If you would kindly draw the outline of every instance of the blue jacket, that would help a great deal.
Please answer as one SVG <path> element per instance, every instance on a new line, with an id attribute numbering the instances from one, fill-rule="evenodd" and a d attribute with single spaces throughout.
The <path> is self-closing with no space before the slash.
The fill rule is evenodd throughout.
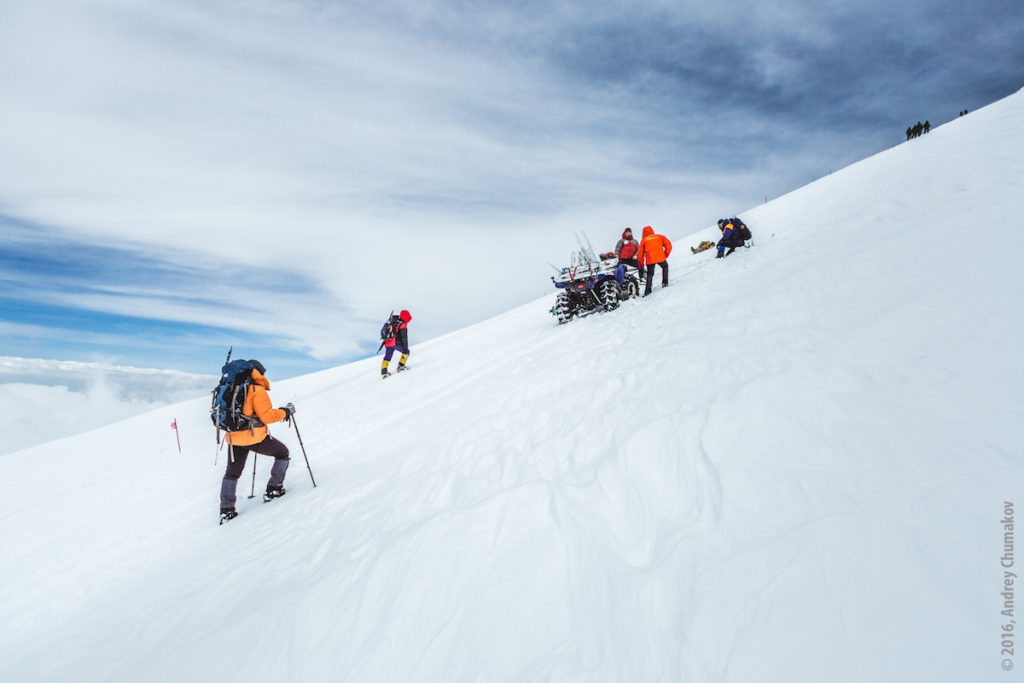
<path id="1" fill-rule="evenodd" d="M 717 245 L 718 253 L 723 253 L 726 248 L 744 247 L 744 241 L 738 232 L 734 229 L 734 225 L 730 220 L 725 226 L 722 236 Z"/>

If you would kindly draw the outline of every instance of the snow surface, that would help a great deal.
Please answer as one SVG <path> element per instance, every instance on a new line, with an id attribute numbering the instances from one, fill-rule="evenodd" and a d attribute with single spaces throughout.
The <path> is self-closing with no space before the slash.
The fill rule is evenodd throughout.
<path id="1" fill-rule="evenodd" d="M 611 312 L 557 326 L 548 312 L 555 294 L 431 342 L 418 344 L 413 318 L 411 372 L 380 382 L 376 358 L 275 384 L 269 367 L 274 404 L 292 401 L 318 487 L 313 489 L 294 430 L 271 426 L 293 451 L 286 498 L 267 504 L 248 499 L 251 467 L 241 481 L 238 519 L 218 527 L 217 500 L 224 454 L 217 461 L 206 396 L 1 458 L 0 681 L 1005 681 L 1000 645 L 1004 500 L 1024 504 L 1019 431 L 1024 415 L 1022 268 L 1011 238 L 1024 211 L 1024 91 L 745 213 L 757 245 L 721 261 L 687 249 L 717 230 L 676 236 L 670 288 Z M 265 485 L 271 460 L 259 458 L 256 487 Z M 179 455 L 169 423 L 181 424 L 184 453 Z"/>

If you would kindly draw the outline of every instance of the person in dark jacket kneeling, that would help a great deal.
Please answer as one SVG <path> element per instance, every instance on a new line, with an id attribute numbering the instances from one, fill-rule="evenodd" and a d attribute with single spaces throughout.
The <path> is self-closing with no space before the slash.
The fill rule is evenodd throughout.
<path id="1" fill-rule="evenodd" d="M 738 247 L 744 246 L 744 241 L 737 226 L 732 219 L 719 219 L 718 223 L 722 236 L 717 245 L 717 253 L 716 258 L 722 258 L 729 255 Z"/>

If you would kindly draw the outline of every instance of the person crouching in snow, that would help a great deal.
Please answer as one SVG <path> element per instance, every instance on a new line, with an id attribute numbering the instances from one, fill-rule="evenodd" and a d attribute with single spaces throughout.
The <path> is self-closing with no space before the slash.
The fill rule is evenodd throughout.
<path id="1" fill-rule="evenodd" d="M 722 258 L 729 255 L 738 247 L 744 246 L 744 241 L 732 219 L 719 219 L 718 223 L 722 236 L 717 245 L 717 253 L 716 258 Z"/>
<path id="2" fill-rule="evenodd" d="M 672 243 L 662 235 L 655 234 L 651 226 L 645 226 L 643 230 L 638 259 L 640 268 L 646 268 L 646 283 L 644 296 L 651 294 L 655 265 L 660 265 L 662 272 L 662 287 L 668 287 L 668 266 L 667 261 L 672 249 Z"/>
<path id="3" fill-rule="evenodd" d="M 250 374 L 252 382 L 246 393 L 242 414 L 254 418 L 250 428 L 227 432 L 226 442 L 230 448 L 228 462 L 222 482 L 220 498 L 220 512 L 222 520 L 229 520 L 238 515 L 235 509 L 237 483 L 244 470 L 249 451 L 273 457 L 274 461 L 264 498 L 268 500 L 285 495 L 284 480 L 289 464 L 289 451 L 286 445 L 269 435 L 267 425 L 289 419 L 294 412 L 294 406 L 290 403 L 282 408 L 273 408 L 268 393 L 270 387 L 265 368 L 258 360 L 248 360 L 253 367 Z"/>
<path id="4" fill-rule="evenodd" d="M 637 259 L 639 248 L 639 244 L 633 237 L 631 228 L 627 227 L 622 234 L 622 238 L 617 242 L 614 253 L 618 260 L 618 264 L 624 264 L 638 269 L 640 281 L 644 281 L 644 272 L 640 268 Z"/>
<path id="5" fill-rule="evenodd" d="M 386 352 L 382 363 L 381 374 L 383 380 L 392 374 L 388 371 L 388 366 L 396 348 L 403 354 L 400 357 L 396 372 L 400 372 L 406 369 L 406 363 L 410 354 L 407 331 L 408 325 L 411 321 L 411 313 L 407 310 L 401 310 L 399 317 L 401 321 L 394 336 L 384 342 Z"/>

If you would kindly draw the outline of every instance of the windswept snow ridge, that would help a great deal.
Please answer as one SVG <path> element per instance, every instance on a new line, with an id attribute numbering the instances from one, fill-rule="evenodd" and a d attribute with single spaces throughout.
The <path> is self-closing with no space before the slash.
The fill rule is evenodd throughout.
<path id="1" fill-rule="evenodd" d="M 1024 502 L 1018 429 L 1024 415 L 1022 272 L 1017 254 L 989 236 L 1024 214 L 1024 94 L 1020 93 L 742 215 L 757 245 L 720 261 L 685 248 L 717 233 L 713 228 L 688 236 L 658 225 L 675 243 L 669 289 L 561 327 L 547 313 L 555 294 L 433 342 L 416 344 L 416 311 L 410 330 L 415 371 L 381 382 L 377 358 L 276 384 L 268 367 L 275 406 L 292 400 L 318 486 L 313 489 L 293 430 L 270 427 L 293 451 L 286 498 L 264 506 L 257 497 L 269 474 L 269 458 L 258 461 L 256 499 L 247 500 L 252 466 L 240 481 L 239 518 L 218 528 L 216 500 L 225 454 L 217 461 L 206 396 L 70 439 L 0 458 L 3 477 L 0 645 L 0 681 L 731 681 L 1006 680 L 999 651 L 1004 501 Z M 178 455 L 170 420 L 180 424 L 184 453 Z"/>

